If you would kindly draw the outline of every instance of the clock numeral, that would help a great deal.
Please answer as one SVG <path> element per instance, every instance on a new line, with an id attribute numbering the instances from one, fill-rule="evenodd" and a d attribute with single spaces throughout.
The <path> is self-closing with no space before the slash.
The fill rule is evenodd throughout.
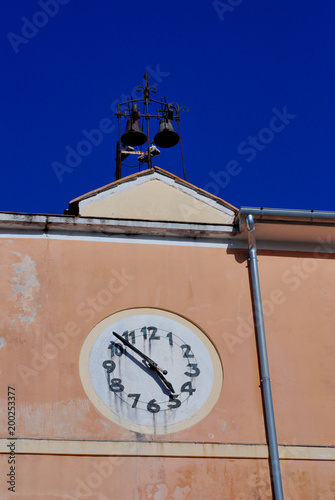
<path id="1" fill-rule="evenodd" d="M 131 343 L 134 344 L 135 344 L 135 331 L 131 331 L 131 332 L 126 331 L 121 335 L 126 338 L 125 339 L 129 342 L 129 336 L 131 339 Z"/>
<path id="2" fill-rule="evenodd" d="M 106 373 L 112 373 L 114 370 L 116 366 L 115 362 L 111 360 L 105 360 L 102 364 L 103 368 L 108 372 Z"/>
<path id="3" fill-rule="evenodd" d="M 147 340 L 147 328 L 145 327 L 144 326 L 141 330 L 141 331 L 143 334 L 144 340 Z"/>
<path id="4" fill-rule="evenodd" d="M 168 405 L 167 404 L 168 408 L 173 409 L 177 408 L 181 406 L 181 402 L 177 397 L 176 395 L 172 395 L 170 398 L 170 402 L 171 401 Z"/>
<path id="5" fill-rule="evenodd" d="M 192 386 L 192 382 L 189 381 L 189 382 L 184 383 L 181 388 L 181 392 L 188 392 L 189 395 L 193 395 L 193 391 L 194 393 L 196 389 L 193 389 Z"/>
<path id="6" fill-rule="evenodd" d="M 121 344 L 111 341 L 109 346 L 108 347 L 111 351 L 111 357 L 115 356 L 113 355 L 120 356 L 123 354 L 123 348 Z"/>
<path id="7" fill-rule="evenodd" d="M 186 366 L 190 367 L 193 372 L 184 372 L 185 375 L 191 377 L 196 377 L 200 374 L 200 370 L 197 365 L 197 364 L 190 363 Z"/>
<path id="8" fill-rule="evenodd" d="M 128 394 L 128 397 L 130 397 L 134 398 L 134 400 L 132 404 L 132 408 L 135 408 L 136 407 L 140 397 L 140 394 Z"/>
<path id="9" fill-rule="evenodd" d="M 161 337 L 156 335 L 157 331 L 157 328 L 152 326 L 149 326 L 147 329 L 151 332 L 150 334 L 149 341 L 154 340 L 159 340 L 160 338 Z"/>
<path id="10" fill-rule="evenodd" d="M 191 352 L 191 348 L 190 345 L 184 344 L 180 346 L 182 348 L 184 352 L 183 353 L 183 357 L 188 358 L 194 358 L 194 356 Z"/>
<path id="11" fill-rule="evenodd" d="M 109 386 L 111 391 L 116 392 L 122 392 L 124 391 L 124 387 L 121 382 L 122 382 L 122 380 L 118 378 L 114 378 L 110 380 L 110 384 Z"/>
<path id="12" fill-rule="evenodd" d="M 148 336 L 148 332 L 149 334 L 149 341 L 154 340 L 159 340 L 160 338 L 160 336 L 156 335 L 157 331 L 157 328 L 153 326 L 148 326 L 150 327 L 144 327 L 140 330 L 143 334 L 144 340 L 147 340 Z"/>
<path id="13" fill-rule="evenodd" d="M 166 336 L 169 340 L 169 345 L 172 346 L 173 344 L 172 336 L 172 332 L 169 332 Z"/>
<path id="14" fill-rule="evenodd" d="M 156 403 L 156 399 L 152 399 L 152 400 L 148 402 L 147 406 L 147 410 L 152 413 L 156 413 L 160 411 L 160 406 Z"/>

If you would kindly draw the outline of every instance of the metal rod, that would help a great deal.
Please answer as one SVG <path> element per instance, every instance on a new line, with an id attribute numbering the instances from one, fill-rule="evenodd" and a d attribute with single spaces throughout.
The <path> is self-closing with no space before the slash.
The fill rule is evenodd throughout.
<path id="1" fill-rule="evenodd" d="M 266 342 L 264 324 L 260 286 L 257 259 L 257 253 L 255 235 L 255 230 L 253 216 L 249 214 L 247 218 L 247 222 L 249 249 L 249 256 L 254 307 L 256 320 L 256 325 L 257 345 L 261 379 L 261 383 L 264 406 L 265 414 L 265 423 L 267 434 L 269 448 L 269 452 L 271 479 L 273 487 L 274 500 L 283 500 L 283 495 L 279 456 L 272 397 Z"/>
<path id="2" fill-rule="evenodd" d="M 117 141 L 116 145 L 116 167 L 115 176 L 116 180 L 122 179 L 121 178 L 121 145 L 120 141 Z"/>
<path id="3" fill-rule="evenodd" d="M 186 176 L 185 165 L 183 151 L 181 136 L 180 130 L 180 126 L 179 119 L 177 121 L 178 125 L 178 129 L 180 145 L 181 150 L 182 162 L 184 178 L 185 182 L 186 180 Z"/>
<path id="4" fill-rule="evenodd" d="M 149 169 L 152 168 L 150 145 L 150 140 L 149 121 L 148 115 L 149 111 L 149 93 L 148 91 L 148 95 L 145 101 L 146 109 L 146 113 L 147 129 L 148 147 L 148 167 Z"/>
<path id="5" fill-rule="evenodd" d="M 136 99 L 133 99 L 118 103 L 118 110 L 120 106 L 125 105 L 131 103 L 140 102 L 144 102 L 145 100 L 145 98 L 140 98 Z M 177 111 L 175 104 L 178 104 L 176 103 L 168 103 L 160 101 L 150 98 L 150 102 L 161 104 L 167 108 L 169 104 L 171 108 L 172 107 Z M 156 115 L 149 115 L 152 116 L 158 116 Z"/>

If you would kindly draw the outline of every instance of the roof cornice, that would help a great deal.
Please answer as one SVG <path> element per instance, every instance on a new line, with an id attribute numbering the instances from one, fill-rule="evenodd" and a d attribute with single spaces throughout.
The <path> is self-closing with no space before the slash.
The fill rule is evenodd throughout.
<path id="1" fill-rule="evenodd" d="M 74 216 L 60 215 L 25 214 L 1 212 L 0 215 L 0 232 L 41 232 L 51 234 L 56 234 L 61 232 L 65 234 L 72 234 L 121 235 L 144 235 L 169 236 L 195 238 L 199 237 L 204 238 L 222 238 L 224 235 L 229 237 L 236 234 L 234 226 L 230 225 L 175 222 L 118 219 Z"/>

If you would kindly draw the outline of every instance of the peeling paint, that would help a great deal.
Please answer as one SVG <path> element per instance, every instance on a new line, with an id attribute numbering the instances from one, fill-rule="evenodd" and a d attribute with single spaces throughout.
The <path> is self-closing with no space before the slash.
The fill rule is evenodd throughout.
<path id="1" fill-rule="evenodd" d="M 12 252 L 20 258 L 20 261 L 11 265 L 11 268 L 14 270 L 15 274 L 12 279 L 12 287 L 15 297 L 16 307 L 19 311 L 18 316 L 22 324 L 23 323 L 29 323 L 33 322 L 36 314 L 36 309 L 34 308 L 35 296 L 39 290 L 40 284 L 37 278 L 36 264 L 31 257 L 27 254 L 24 255 L 18 252 Z"/>
<path id="2" fill-rule="evenodd" d="M 0 349 L 4 347 L 6 343 L 5 339 L 4 337 L 0 337 Z"/>
<path id="3" fill-rule="evenodd" d="M 191 492 L 191 488 L 188 484 L 184 487 L 175 486 L 174 490 L 165 483 L 158 483 L 156 484 L 147 484 L 145 488 L 144 494 L 146 499 L 155 500 L 166 500 L 172 498 L 175 500 L 186 500 Z M 144 498 L 144 496 L 140 494 L 140 492 L 137 487 L 134 492 L 134 499 Z"/>

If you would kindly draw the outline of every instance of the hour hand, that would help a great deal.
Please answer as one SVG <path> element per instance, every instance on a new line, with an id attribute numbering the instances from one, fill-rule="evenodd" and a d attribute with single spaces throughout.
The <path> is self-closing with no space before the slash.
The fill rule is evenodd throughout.
<path id="1" fill-rule="evenodd" d="M 146 365 L 156 373 L 164 385 L 170 392 L 175 394 L 175 391 L 172 385 L 165 377 L 162 373 L 160 368 L 159 367 L 151 366 L 149 363 L 145 362 Z"/>

